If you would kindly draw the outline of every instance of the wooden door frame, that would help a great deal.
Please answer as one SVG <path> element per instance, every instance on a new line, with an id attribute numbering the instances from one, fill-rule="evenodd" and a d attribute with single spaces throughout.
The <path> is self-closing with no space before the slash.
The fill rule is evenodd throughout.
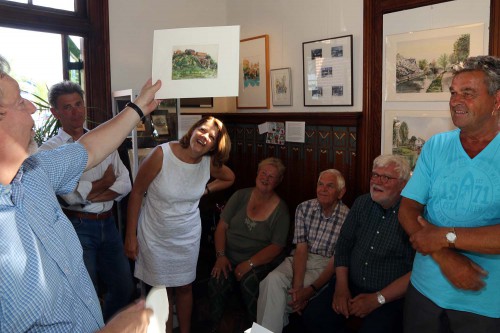
<path id="1" fill-rule="evenodd" d="M 449 0 L 364 0 L 364 18 L 363 63 L 363 113 L 358 134 L 358 171 L 359 179 L 357 193 L 366 193 L 369 189 L 369 176 L 371 172 L 372 162 L 381 152 L 382 104 L 383 32 L 383 15 L 394 12 L 451 1 Z M 490 0 L 490 22 L 489 51 L 490 55 L 500 56 L 500 0 Z"/>

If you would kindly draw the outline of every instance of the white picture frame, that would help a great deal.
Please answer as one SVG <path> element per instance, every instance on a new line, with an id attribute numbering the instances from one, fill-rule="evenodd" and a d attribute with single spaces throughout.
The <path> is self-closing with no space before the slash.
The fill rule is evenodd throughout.
<path id="1" fill-rule="evenodd" d="M 271 69 L 271 82 L 272 98 L 272 102 L 273 106 L 292 106 L 292 87 L 291 72 L 291 68 L 287 68 Z"/>
<path id="2" fill-rule="evenodd" d="M 269 35 L 266 34 L 249 38 L 243 39 L 240 42 L 239 77 L 238 87 L 239 91 L 236 103 L 238 109 L 270 109 L 270 93 L 269 89 L 270 83 L 269 41 Z"/>
<path id="3" fill-rule="evenodd" d="M 385 92 L 384 97 L 385 101 L 447 101 L 449 97 L 449 87 L 451 80 L 453 62 L 449 62 L 449 67 L 443 69 L 439 60 L 443 55 L 449 56 L 454 53 L 454 45 L 462 35 L 469 35 L 469 52 L 467 56 L 475 56 L 484 54 L 484 22 L 464 25 L 396 34 L 385 36 Z M 442 92 L 426 92 L 434 78 L 434 74 L 437 78 L 442 75 L 441 84 Z M 425 75 L 433 71 L 429 69 L 422 70 L 419 65 L 421 60 L 437 64 L 433 66 L 435 73 Z M 401 73 L 407 74 L 404 77 Z M 454 54 L 453 58 L 458 58 Z M 419 92 L 410 92 L 420 90 Z"/>
<path id="4" fill-rule="evenodd" d="M 303 82 L 304 106 L 353 106 L 353 35 L 347 35 L 338 37 L 330 38 L 302 43 L 303 61 Z"/>
<path id="5" fill-rule="evenodd" d="M 152 78 L 154 83 L 158 79 L 162 80 L 162 86 L 156 94 L 156 98 L 162 99 L 175 98 L 192 98 L 238 96 L 238 81 L 240 30 L 240 26 L 221 26 L 219 27 L 206 27 L 154 30 L 152 69 Z M 180 63 L 176 61 L 177 52 L 191 56 L 196 55 L 198 62 L 208 69 L 204 72 L 196 72 L 197 77 L 187 75 L 183 73 L 190 73 L 189 68 L 179 74 L 178 66 L 172 65 Z M 188 66 L 194 66 L 191 61 Z"/>
<path id="6" fill-rule="evenodd" d="M 432 136 L 438 133 L 452 130 L 456 128 L 453 123 L 449 111 L 435 110 L 416 111 L 414 110 L 386 110 L 384 113 L 384 128 L 382 150 L 382 154 L 394 154 L 401 155 L 407 158 L 413 171 L 419 152 L 419 147 L 426 141 Z M 399 143 L 401 141 L 395 131 L 395 118 L 401 123 L 405 122 L 407 126 L 407 132 L 406 137 L 410 138 L 415 137 L 417 143 L 412 145 L 412 148 L 407 148 L 403 149 Z"/>

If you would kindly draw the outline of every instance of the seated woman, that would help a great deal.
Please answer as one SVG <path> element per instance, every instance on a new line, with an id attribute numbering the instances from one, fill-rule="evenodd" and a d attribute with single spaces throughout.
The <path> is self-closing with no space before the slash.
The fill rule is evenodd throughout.
<path id="1" fill-rule="evenodd" d="M 289 226 L 289 213 L 285 202 L 276 194 L 274 190 L 282 180 L 285 168 L 281 161 L 276 158 L 267 158 L 259 163 L 255 187 L 238 190 L 230 198 L 221 214 L 215 233 L 216 262 L 213 268 L 209 282 L 209 294 L 211 305 L 211 318 L 216 328 L 222 318 L 226 301 L 234 287 L 238 284 L 247 310 L 248 319 L 252 322 L 256 321 L 256 307 L 259 291 L 259 284 L 283 259 L 283 250 L 286 244 Z"/>

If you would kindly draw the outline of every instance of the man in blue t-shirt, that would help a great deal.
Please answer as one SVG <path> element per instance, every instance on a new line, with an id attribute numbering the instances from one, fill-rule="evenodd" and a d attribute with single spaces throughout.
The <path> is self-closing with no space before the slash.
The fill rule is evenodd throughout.
<path id="1" fill-rule="evenodd" d="M 434 136 L 424 146 L 413 175 L 402 193 L 403 197 L 398 219 L 410 237 L 413 246 L 418 252 L 415 258 L 410 285 L 406 296 L 405 315 L 405 332 L 496 332 L 500 326 L 500 136 L 500 59 L 488 55 L 468 58 L 464 63 L 456 66 L 450 90 L 451 94 L 449 105 L 453 122 L 458 129 Z"/>
<path id="2" fill-rule="evenodd" d="M 73 227 L 60 208 L 56 195 L 71 192 L 84 171 L 97 165 L 121 143 L 143 115 L 143 111 L 148 114 L 157 107 L 158 102 L 154 99 L 154 95 L 161 85 L 161 81 L 152 86 L 149 81 L 143 88 L 133 107 L 127 107 L 115 118 L 83 136 L 75 143 L 66 145 L 54 150 L 30 155 L 33 144 L 33 120 L 31 116 L 35 111 L 34 105 L 21 96 L 18 83 L 6 73 L 8 63 L 0 55 L 0 332 L 146 332 L 151 312 L 142 301 L 121 312 L 104 327 L 99 302 L 83 261 L 82 248 Z"/>

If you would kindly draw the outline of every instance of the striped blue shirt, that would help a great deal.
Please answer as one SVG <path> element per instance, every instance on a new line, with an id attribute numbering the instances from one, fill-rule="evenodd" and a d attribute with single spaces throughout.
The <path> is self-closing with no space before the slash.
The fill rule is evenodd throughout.
<path id="1" fill-rule="evenodd" d="M 81 246 L 73 227 L 60 208 L 56 195 L 71 192 L 76 185 L 85 167 L 88 156 L 83 146 L 79 144 L 64 145 L 55 150 L 38 153 L 27 159 L 12 182 L 6 186 L 0 184 L 0 332 L 95 332 L 104 325 L 99 304 L 94 288 L 84 265 Z"/>

